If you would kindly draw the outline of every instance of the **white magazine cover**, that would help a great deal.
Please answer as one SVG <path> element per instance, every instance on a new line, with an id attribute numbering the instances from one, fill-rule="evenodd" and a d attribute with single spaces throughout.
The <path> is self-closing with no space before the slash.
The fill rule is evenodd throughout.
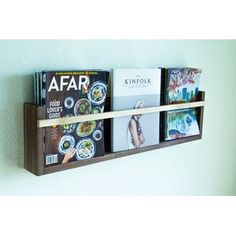
<path id="1" fill-rule="evenodd" d="M 161 73 L 160 69 L 113 69 L 112 86 L 112 110 L 115 111 L 151 107 L 160 105 L 161 77 Z M 127 117 L 113 118 L 111 129 L 111 151 L 114 152 L 154 145 L 159 143 L 159 113 L 149 113 L 151 114 L 135 115 Z"/>

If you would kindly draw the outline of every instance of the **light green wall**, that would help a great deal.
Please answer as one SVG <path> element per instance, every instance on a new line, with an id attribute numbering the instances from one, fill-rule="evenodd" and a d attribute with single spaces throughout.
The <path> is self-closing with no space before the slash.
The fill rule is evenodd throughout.
<path id="1" fill-rule="evenodd" d="M 161 40 L 149 41 L 145 40 L 137 41 L 108 40 L 68 41 L 55 40 L 21 41 L 0 41 L 0 122 L 1 126 L 0 135 L 0 195 L 60 195 L 105 194 L 178 195 L 236 195 L 236 190 L 236 53 L 236 41 L 175 41 Z M 203 68 L 203 73 L 200 88 L 206 92 L 207 104 L 205 110 L 203 139 L 193 142 L 110 161 L 40 177 L 35 176 L 23 169 L 23 103 L 32 101 L 32 74 L 36 71 L 56 69 L 103 68 L 108 69 L 116 67 L 155 67 L 158 66 L 191 66 Z"/>

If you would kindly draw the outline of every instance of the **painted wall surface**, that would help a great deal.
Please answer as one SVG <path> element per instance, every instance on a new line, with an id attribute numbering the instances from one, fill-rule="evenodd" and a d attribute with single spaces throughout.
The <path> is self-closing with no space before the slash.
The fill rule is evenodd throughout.
<path id="1" fill-rule="evenodd" d="M 98 195 L 102 194 L 111 195 L 225 195 L 236 195 L 236 190 L 236 41 L 218 41 L 150 40 L 135 40 L 122 41 L 103 40 L 73 41 L 49 40 L 24 41 L 0 41 L 0 189 L 0 195 Z M 123 158 L 83 167 L 40 177 L 36 177 L 23 168 L 23 103 L 33 101 L 33 85 L 32 74 L 36 71 L 55 69 L 101 68 L 108 69 L 119 67 L 125 68 L 132 67 L 155 67 L 157 66 L 191 66 L 203 68 L 203 73 L 200 88 L 206 92 L 207 104 L 205 110 L 203 139 L 193 142 Z"/>

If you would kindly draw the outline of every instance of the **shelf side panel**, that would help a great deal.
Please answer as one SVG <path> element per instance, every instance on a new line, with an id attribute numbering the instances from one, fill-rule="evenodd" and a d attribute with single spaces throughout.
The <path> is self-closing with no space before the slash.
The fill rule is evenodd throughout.
<path id="1" fill-rule="evenodd" d="M 199 107 L 198 110 L 199 114 L 198 121 L 200 132 L 201 137 L 202 137 L 203 131 L 203 123 L 204 109 L 204 105 L 203 107 Z M 205 101 L 205 92 L 201 91 L 199 93 L 199 100 L 204 101 Z"/>
<path id="2" fill-rule="evenodd" d="M 39 157 L 35 159 L 37 159 L 37 168 L 38 175 L 43 175 L 45 170 L 44 162 L 45 154 L 45 128 L 42 128 L 38 129 L 37 127 L 37 157 Z M 43 106 L 39 106 L 37 109 L 37 119 L 44 119 L 45 117 L 45 111 Z"/>
<path id="3" fill-rule="evenodd" d="M 44 129 L 38 129 L 37 126 L 37 120 L 42 117 L 42 108 L 32 104 L 25 104 L 24 107 L 24 161 L 24 165 L 26 169 L 36 175 L 43 175 L 44 173 L 44 166 L 42 165 L 43 157 L 44 134 Z"/>

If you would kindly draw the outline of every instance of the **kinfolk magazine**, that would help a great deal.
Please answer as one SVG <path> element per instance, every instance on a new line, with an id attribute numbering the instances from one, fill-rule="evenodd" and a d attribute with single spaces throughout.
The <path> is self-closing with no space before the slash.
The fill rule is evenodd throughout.
<path id="1" fill-rule="evenodd" d="M 112 110 L 114 111 L 130 109 L 135 109 L 148 107 L 159 106 L 160 104 L 161 78 L 160 69 L 114 69 L 112 79 Z M 111 126 L 111 151 L 114 152 L 131 149 L 145 147 L 145 146 L 154 145 L 159 143 L 159 113 L 153 113 L 151 114 L 145 114 L 141 115 L 139 114 L 127 117 L 113 118 Z"/>
<path id="2" fill-rule="evenodd" d="M 42 90 L 37 93 L 39 97 L 44 97 L 44 100 L 37 98 L 44 104 L 39 105 L 45 105 L 45 118 L 50 119 L 64 117 L 90 114 L 103 112 L 106 98 L 109 72 L 100 70 L 83 70 L 79 71 L 46 71 L 38 74 L 37 77 L 41 86 Z M 61 125 L 46 128 L 45 135 L 45 166 L 56 165 L 77 161 L 104 155 L 104 135 L 103 120 L 98 120 L 96 121 L 92 121 Z"/>

